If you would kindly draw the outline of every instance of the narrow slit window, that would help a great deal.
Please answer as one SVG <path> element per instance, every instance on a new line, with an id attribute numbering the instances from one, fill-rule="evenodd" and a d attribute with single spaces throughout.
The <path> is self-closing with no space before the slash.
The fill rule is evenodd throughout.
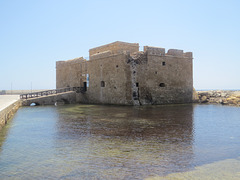
<path id="1" fill-rule="evenodd" d="M 101 87 L 105 87 L 105 82 L 103 81 L 101 81 Z"/>
<path id="2" fill-rule="evenodd" d="M 83 86 L 85 87 L 83 87 L 84 91 L 87 91 L 87 82 L 83 82 Z"/>
<path id="3" fill-rule="evenodd" d="M 159 87 L 165 87 L 166 86 L 165 83 L 161 83 L 160 82 Z"/>
<path id="4" fill-rule="evenodd" d="M 139 87 L 139 83 L 137 81 L 136 86 L 137 87 Z"/>

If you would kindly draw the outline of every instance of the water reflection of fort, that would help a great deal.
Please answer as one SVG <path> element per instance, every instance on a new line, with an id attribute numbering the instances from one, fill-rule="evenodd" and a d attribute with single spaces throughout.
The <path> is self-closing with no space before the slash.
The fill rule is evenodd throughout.
<path id="1" fill-rule="evenodd" d="M 193 157 L 193 105 L 187 105 L 156 106 L 144 107 L 109 106 L 93 106 L 89 107 L 80 105 L 62 109 L 59 109 L 59 119 L 57 133 L 59 139 L 75 139 L 75 143 L 70 145 L 78 144 L 80 149 L 84 149 L 88 156 L 85 160 L 88 165 L 96 166 L 95 162 L 100 165 L 99 169 L 108 167 L 109 174 L 113 167 L 118 167 L 120 173 L 126 172 L 130 169 L 137 169 L 138 173 L 143 175 L 147 172 L 158 173 L 165 173 L 182 170 L 191 168 Z"/>

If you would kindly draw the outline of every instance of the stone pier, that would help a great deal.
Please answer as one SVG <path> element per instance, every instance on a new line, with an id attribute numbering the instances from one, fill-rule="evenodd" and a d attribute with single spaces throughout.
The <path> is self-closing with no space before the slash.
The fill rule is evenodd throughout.
<path id="1" fill-rule="evenodd" d="M 15 113 L 21 105 L 21 100 L 19 99 L 19 95 L 0 95 L 0 131 L 4 125 L 8 123 L 6 122 L 11 118 L 12 118 Z"/>

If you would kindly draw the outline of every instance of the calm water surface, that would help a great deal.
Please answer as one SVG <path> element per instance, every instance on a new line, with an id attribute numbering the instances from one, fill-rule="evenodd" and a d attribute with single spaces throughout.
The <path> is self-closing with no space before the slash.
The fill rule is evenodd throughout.
<path id="1" fill-rule="evenodd" d="M 143 179 L 151 176 L 160 175 L 166 175 L 171 173 L 189 171 L 198 166 L 231 158 L 236 160 L 239 156 L 240 142 L 240 107 L 235 107 L 212 105 L 178 105 L 138 107 L 118 106 L 84 105 L 68 105 L 62 106 L 25 107 L 21 108 L 10 122 L 0 133 L 0 179 Z"/>

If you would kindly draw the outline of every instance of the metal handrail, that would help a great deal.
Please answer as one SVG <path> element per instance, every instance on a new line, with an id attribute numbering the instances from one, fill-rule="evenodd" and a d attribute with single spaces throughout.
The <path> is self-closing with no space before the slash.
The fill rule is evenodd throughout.
<path id="1" fill-rule="evenodd" d="M 26 99 L 39 97 L 43 96 L 47 96 L 49 95 L 61 93 L 71 91 L 76 91 L 78 93 L 83 93 L 87 90 L 83 87 L 65 87 L 67 88 L 62 88 L 49 90 L 36 92 L 32 93 L 22 94 L 20 95 L 20 99 Z"/>

